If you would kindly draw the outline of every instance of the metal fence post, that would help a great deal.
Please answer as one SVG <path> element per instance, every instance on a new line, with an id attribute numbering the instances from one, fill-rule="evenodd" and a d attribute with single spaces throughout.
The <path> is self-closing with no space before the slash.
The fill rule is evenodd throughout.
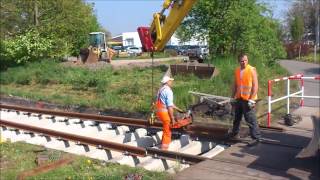
<path id="1" fill-rule="evenodd" d="M 267 126 L 270 127 L 271 121 L 271 94 L 272 88 L 271 90 L 272 86 L 271 88 L 272 84 L 272 81 L 270 80 L 268 80 L 268 106 L 267 121 Z"/>
<path id="2" fill-rule="evenodd" d="M 304 104 L 304 82 L 303 75 L 301 75 L 300 83 L 301 89 L 302 93 L 301 91 L 301 96 L 302 96 L 300 100 L 300 106 L 302 107 Z"/>
<path id="3" fill-rule="evenodd" d="M 287 114 L 290 114 L 290 78 L 288 78 L 287 81 Z"/>

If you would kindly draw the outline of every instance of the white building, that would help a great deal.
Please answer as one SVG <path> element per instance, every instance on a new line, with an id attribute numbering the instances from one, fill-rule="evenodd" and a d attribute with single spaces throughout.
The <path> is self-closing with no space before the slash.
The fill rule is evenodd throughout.
<path id="1" fill-rule="evenodd" d="M 141 42 L 139 37 L 138 32 L 125 32 L 120 35 L 114 37 L 111 39 L 122 38 L 122 45 L 125 46 L 129 46 L 142 47 Z M 207 41 L 206 40 L 202 41 L 200 41 L 194 38 L 193 37 L 190 41 L 182 43 L 176 36 L 175 33 L 168 42 L 167 45 L 207 45 Z"/>
<path id="2" fill-rule="evenodd" d="M 125 32 L 121 34 L 123 35 L 122 36 L 123 46 L 131 46 L 142 47 L 141 42 L 139 37 L 138 32 Z"/>
<path id="3" fill-rule="evenodd" d="M 175 34 L 174 34 L 168 42 L 167 45 L 180 45 L 178 46 L 185 45 L 198 45 L 202 46 L 207 45 L 207 41 L 206 40 L 200 41 L 202 40 L 198 40 L 195 38 L 193 38 L 189 41 L 185 42 L 181 42 L 180 39 L 177 38 Z"/>

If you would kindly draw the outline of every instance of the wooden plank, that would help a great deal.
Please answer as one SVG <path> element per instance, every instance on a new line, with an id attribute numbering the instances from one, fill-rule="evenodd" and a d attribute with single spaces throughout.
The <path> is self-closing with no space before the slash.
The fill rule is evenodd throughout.
<path id="1" fill-rule="evenodd" d="M 197 92 L 191 91 L 189 91 L 189 93 L 195 95 L 200 96 L 204 96 L 208 98 L 214 98 L 224 100 L 230 100 L 230 98 L 228 97 L 220 96 L 209 94 Z"/>
<path id="2" fill-rule="evenodd" d="M 228 162 L 213 160 L 207 160 L 189 168 L 181 172 L 176 175 L 175 180 L 198 179 L 217 179 L 221 180 L 226 179 L 268 179 L 290 179 L 294 178 L 299 179 L 307 179 L 310 177 L 312 177 L 310 173 L 303 171 L 289 169 L 288 171 L 284 171 L 265 167 L 253 166 L 248 167 L 241 164 L 236 164 L 232 162 Z"/>
<path id="3" fill-rule="evenodd" d="M 319 179 L 319 171 L 320 163 L 317 158 L 300 159 L 295 156 L 301 151 L 302 147 L 307 145 L 310 138 L 293 134 L 274 132 L 268 132 L 263 134 L 263 137 L 268 139 L 268 141 L 273 141 L 277 142 L 276 144 L 262 143 L 256 146 L 250 147 L 245 143 L 238 143 L 233 145 L 210 160 L 205 161 L 195 165 L 179 173 L 174 178 L 178 180 L 191 179 Z"/>

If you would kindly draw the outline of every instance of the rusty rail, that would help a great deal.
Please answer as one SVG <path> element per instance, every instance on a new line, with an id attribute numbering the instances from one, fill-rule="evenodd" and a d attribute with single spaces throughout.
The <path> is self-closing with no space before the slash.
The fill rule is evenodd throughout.
<path id="1" fill-rule="evenodd" d="M 89 145 L 91 145 L 107 149 L 123 152 L 129 153 L 132 155 L 141 156 L 145 156 L 145 152 L 144 148 L 142 148 L 121 144 L 108 141 L 105 141 L 98 139 L 75 135 L 58 131 L 31 126 L 23 124 L 11 122 L 11 121 L 1 119 L 0 121 L 0 125 L 7 126 L 14 128 L 21 129 L 32 132 L 37 133 L 44 134 L 53 137 L 59 138 L 76 142 L 80 142 Z"/>
<path id="2" fill-rule="evenodd" d="M 131 126 L 147 128 L 147 127 L 151 128 L 162 129 L 162 122 L 156 122 L 152 125 L 148 123 L 148 121 L 141 119 L 129 118 L 110 116 L 104 116 L 100 115 L 88 114 L 72 112 L 68 112 L 60 111 L 45 109 L 40 109 L 18 106 L 0 104 L 0 108 L 5 109 L 10 109 L 14 110 L 34 113 L 51 115 L 56 116 L 62 116 L 72 118 L 78 118 L 86 120 L 92 120 L 102 122 L 107 122 L 116 124 L 120 125 L 124 125 Z M 222 138 L 228 131 L 228 127 L 212 125 L 208 124 L 190 124 L 182 131 L 189 134 L 196 134 L 200 136 L 209 136 L 212 138 Z"/>
<path id="3" fill-rule="evenodd" d="M 87 114 L 74 112 L 67 112 L 54 110 L 33 108 L 18 106 L 0 104 L 0 109 L 12 109 L 17 111 L 21 111 L 34 113 L 51 115 L 56 116 L 62 116 L 70 118 L 78 118 L 84 120 L 91 120 L 100 122 L 104 122 L 113 123 L 119 125 L 124 125 L 137 127 L 148 128 L 162 129 L 162 123 L 158 121 L 153 124 L 149 124 L 147 120 L 131 118 L 118 117 L 112 116 L 107 116 L 91 114 Z M 210 139 L 223 139 L 228 132 L 229 127 L 227 126 L 212 124 L 204 124 L 194 123 L 179 131 L 189 134 L 194 135 L 201 137 L 206 137 Z M 260 126 L 261 130 L 274 131 L 283 131 L 282 128 L 275 127 L 271 127 L 267 128 Z M 247 128 L 242 128 L 241 134 L 247 134 Z"/>
<path id="4" fill-rule="evenodd" d="M 114 150 L 115 151 L 122 152 L 129 155 L 144 157 L 148 155 L 156 156 L 156 157 L 173 160 L 180 161 L 186 163 L 193 164 L 198 163 L 209 158 L 181 153 L 170 151 L 162 150 L 154 148 L 146 148 L 131 146 L 119 143 L 112 142 L 88 137 L 75 135 L 68 133 L 61 132 L 53 130 L 36 127 L 19 123 L 15 123 L 7 120 L 0 119 L 0 126 L 6 126 L 14 128 L 42 134 L 49 136 L 54 137 L 65 140 L 68 140 L 81 143 L 86 145 L 90 145 L 98 147 L 102 149 Z"/>

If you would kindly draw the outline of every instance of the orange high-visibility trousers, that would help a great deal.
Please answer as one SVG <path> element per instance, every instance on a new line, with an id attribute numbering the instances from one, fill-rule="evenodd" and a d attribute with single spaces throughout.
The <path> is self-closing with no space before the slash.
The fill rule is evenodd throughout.
<path id="1" fill-rule="evenodd" d="M 162 145 L 161 148 L 164 149 L 168 149 L 169 145 L 171 142 L 171 135 L 170 122 L 171 120 L 168 112 L 164 105 L 162 104 L 160 100 L 158 100 L 157 105 L 157 117 L 162 121 L 163 125 Z"/>
<path id="2" fill-rule="evenodd" d="M 168 112 L 157 112 L 157 114 L 158 118 L 162 121 L 163 125 L 163 129 L 162 142 L 162 149 L 168 149 L 169 145 L 171 142 L 171 137 L 170 120 L 171 122 Z"/>

